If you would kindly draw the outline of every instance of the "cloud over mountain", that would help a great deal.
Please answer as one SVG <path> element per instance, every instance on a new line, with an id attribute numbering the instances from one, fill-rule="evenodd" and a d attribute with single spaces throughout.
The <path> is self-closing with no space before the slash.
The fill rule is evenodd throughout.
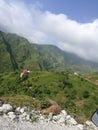
<path id="1" fill-rule="evenodd" d="M 28 6 L 24 3 L 20 1 L 11 0 L 5 1 L 7 0 L 1 0 L 0 3 L 0 30 L 13 33 L 17 33 L 17 34 L 25 37 L 31 42 L 42 44 L 53 44 L 66 51 L 74 53 L 84 58 L 97 61 L 96 60 L 98 59 L 98 50 L 97 52 L 98 44 L 98 19 L 96 19 L 93 21 L 89 23 L 80 23 L 74 20 L 69 19 L 65 14 L 52 14 L 54 13 L 48 11 L 44 12 L 38 7 L 40 6 L 32 5 L 28 5 Z"/>

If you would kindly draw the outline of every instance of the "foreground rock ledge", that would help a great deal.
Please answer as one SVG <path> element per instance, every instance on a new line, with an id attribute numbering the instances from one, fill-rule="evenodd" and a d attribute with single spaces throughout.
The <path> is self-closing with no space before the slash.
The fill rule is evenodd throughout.
<path id="1" fill-rule="evenodd" d="M 0 130 L 97 130 L 97 127 L 90 121 L 86 121 L 84 125 L 80 124 L 78 124 L 74 118 L 67 114 L 68 113 L 64 110 L 61 110 L 60 113 L 61 114 L 55 115 L 54 116 L 52 112 L 47 115 L 48 116 L 41 114 L 41 112 L 40 111 L 32 110 L 31 111 L 26 107 L 22 107 L 24 108 L 19 107 L 15 109 L 9 104 L 2 104 L 0 107 Z"/>

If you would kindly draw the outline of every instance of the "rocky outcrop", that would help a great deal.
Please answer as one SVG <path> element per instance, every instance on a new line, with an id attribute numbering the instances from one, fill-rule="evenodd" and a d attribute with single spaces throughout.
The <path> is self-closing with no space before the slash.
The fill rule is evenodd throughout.
<path id="1" fill-rule="evenodd" d="M 40 111 L 32 110 L 30 112 L 29 108 L 25 107 L 21 108 L 22 107 L 19 107 L 15 109 L 9 104 L 2 104 L 0 107 L 0 114 L 1 112 L 0 121 L 0 130 L 28 130 L 47 130 L 79 130 L 97 130 L 97 127 L 90 121 L 85 122 L 85 124 L 78 124 L 74 118 L 67 114 L 68 113 L 64 110 L 61 110 L 59 114 L 55 115 L 52 112 L 47 115 L 48 116 L 41 114 L 41 112 Z"/>

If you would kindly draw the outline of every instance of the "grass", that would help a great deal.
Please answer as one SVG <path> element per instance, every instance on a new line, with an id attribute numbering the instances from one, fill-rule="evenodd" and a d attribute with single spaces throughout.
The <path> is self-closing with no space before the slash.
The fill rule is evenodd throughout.
<path id="1" fill-rule="evenodd" d="M 0 76 L 0 97 L 2 97 L 6 100 L 11 103 L 15 106 L 29 106 L 33 108 L 40 109 L 46 106 L 47 106 L 47 99 L 51 99 L 56 101 L 62 108 L 63 109 L 65 109 L 68 113 L 73 115 L 78 118 L 83 118 L 82 120 L 84 121 L 90 118 L 92 114 L 96 109 L 98 106 L 98 86 L 93 83 L 89 82 L 86 78 L 85 80 L 85 76 L 81 77 L 82 76 L 75 76 L 74 74 L 65 72 L 50 72 L 46 71 L 40 72 L 32 72 L 28 75 L 27 75 L 22 79 L 19 78 L 20 72 L 18 71 L 14 72 L 6 73 L 1 73 Z"/>

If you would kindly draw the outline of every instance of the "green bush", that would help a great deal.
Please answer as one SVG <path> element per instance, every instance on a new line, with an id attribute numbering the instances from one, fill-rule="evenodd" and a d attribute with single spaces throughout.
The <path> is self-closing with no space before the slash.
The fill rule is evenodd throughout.
<path id="1" fill-rule="evenodd" d="M 83 94 L 83 98 L 89 98 L 90 95 L 88 91 L 84 91 Z"/>

